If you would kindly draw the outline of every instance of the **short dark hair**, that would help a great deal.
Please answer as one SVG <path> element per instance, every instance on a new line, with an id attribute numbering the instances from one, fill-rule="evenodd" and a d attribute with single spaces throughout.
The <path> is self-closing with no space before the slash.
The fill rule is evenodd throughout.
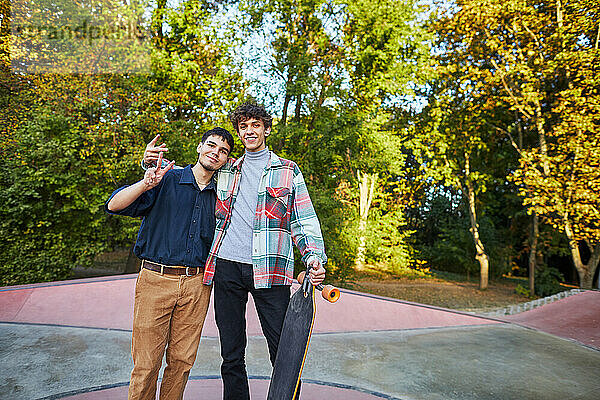
<path id="1" fill-rule="evenodd" d="M 263 106 L 248 102 L 241 105 L 236 108 L 231 114 L 229 118 L 237 133 L 239 130 L 239 123 L 247 120 L 251 118 L 257 119 L 262 121 L 266 129 L 271 128 L 272 124 L 272 116 L 267 112 Z"/>
<path id="2" fill-rule="evenodd" d="M 234 139 L 231 133 L 225 129 L 220 127 L 216 127 L 212 129 L 205 132 L 202 137 L 201 142 L 204 143 L 209 137 L 214 135 L 220 137 L 227 142 L 230 148 L 230 154 L 234 148 Z"/>

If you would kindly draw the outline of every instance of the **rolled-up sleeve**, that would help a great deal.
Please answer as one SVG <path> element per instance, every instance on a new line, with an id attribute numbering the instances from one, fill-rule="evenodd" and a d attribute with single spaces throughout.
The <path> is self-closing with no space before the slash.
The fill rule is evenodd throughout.
<path id="1" fill-rule="evenodd" d="M 147 215 L 153 207 L 161 187 L 160 183 L 157 187 L 145 192 L 136 199 L 132 204 L 120 211 L 112 211 L 108 209 L 108 204 L 115 195 L 122 190 L 128 187 L 127 185 L 120 188 L 114 191 L 104 205 L 105 211 L 110 214 L 134 217 L 143 217 Z"/>

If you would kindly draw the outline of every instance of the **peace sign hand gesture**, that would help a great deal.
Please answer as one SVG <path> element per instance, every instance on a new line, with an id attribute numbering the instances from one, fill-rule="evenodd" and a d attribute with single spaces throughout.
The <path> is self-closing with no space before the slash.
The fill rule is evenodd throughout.
<path id="1" fill-rule="evenodd" d="M 169 170 L 173 168 L 175 162 L 172 161 L 164 167 L 156 167 L 147 169 L 145 173 L 143 181 L 146 186 L 146 190 L 152 189 L 158 185 L 164 176 Z M 159 154 L 157 162 L 157 166 L 162 166 L 163 152 L 159 152 Z"/>
<path id="2" fill-rule="evenodd" d="M 168 152 L 169 150 L 164 142 L 158 145 L 157 144 L 161 134 L 157 134 L 147 145 L 143 157 L 143 161 L 144 165 L 148 166 L 153 165 L 157 162 L 159 155 L 163 152 Z"/>

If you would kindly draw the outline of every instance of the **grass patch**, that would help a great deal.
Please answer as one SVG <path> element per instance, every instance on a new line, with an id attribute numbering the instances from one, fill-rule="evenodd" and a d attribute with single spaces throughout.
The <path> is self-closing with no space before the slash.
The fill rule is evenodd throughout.
<path id="1" fill-rule="evenodd" d="M 410 277 L 400 276 L 379 271 L 365 270 L 348 277 L 346 281 L 333 283 L 347 289 L 424 304 L 464 311 L 485 311 L 530 301 L 531 299 L 524 295 L 516 292 L 517 285 L 523 281 L 503 278 L 489 280 L 488 290 L 483 291 L 478 288 L 480 278 L 471 276 L 469 280 L 465 275 L 440 271 L 431 271 L 431 275 L 422 277 Z"/>

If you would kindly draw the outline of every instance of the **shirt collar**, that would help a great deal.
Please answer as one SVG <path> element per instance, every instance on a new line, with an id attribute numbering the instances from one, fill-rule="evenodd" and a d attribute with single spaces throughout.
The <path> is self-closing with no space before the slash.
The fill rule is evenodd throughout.
<path id="1" fill-rule="evenodd" d="M 192 170 L 192 166 L 191 164 L 183 168 L 182 174 L 179 181 L 179 184 L 191 184 L 197 187 L 197 184 Z M 206 189 L 211 189 L 216 190 L 216 174 L 213 175 L 210 181 L 203 190 Z"/>
<path id="2" fill-rule="evenodd" d="M 266 169 L 268 169 L 274 166 L 281 166 L 282 164 L 281 160 L 280 159 L 275 153 L 271 151 L 269 159 L 267 163 Z"/>
<path id="3" fill-rule="evenodd" d="M 243 155 L 235 161 L 233 165 L 234 170 L 235 169 L 237 169 L 241 168 L 241 164 L 243 160 L 245 157 L 245 155 Z"/>
<path id="4" fill-rule="evenodd" d="M 211 189 L 216 191 L 216 174 L 213 174 L 213 175 L 210 181 L 207 185 L 203 190 L 207 189 Z"/>
<path id="5" fill-rule="evenodd" d="M 192 171 L 192 164 L 188 165 L 183 169 L 181 177 L 180 176 L 179 184 L 193 184 L 194 181 L 195 183 L 195 178 Z"/>

